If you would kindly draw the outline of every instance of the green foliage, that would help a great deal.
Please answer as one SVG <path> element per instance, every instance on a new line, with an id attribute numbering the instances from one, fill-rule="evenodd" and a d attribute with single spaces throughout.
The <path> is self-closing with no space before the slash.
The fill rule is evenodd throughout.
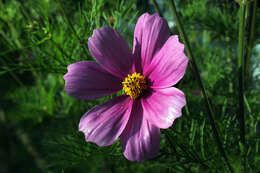
<path id="1" fill-rule="evenodd" d="M 119 0 L 112 1 L 108 0 L 44 0 L 40 1 L 30 0 L 1 0 L 0 5 L 0 133 L 0 149 L 0 156 L 5 160 L 0 167 L 6 172 L 98 172 L 227 172 L 228 170 L 218 150 L 209 121 L 206 117 L 207 112 L 196 80 L 191 68 L 187 68 L 187 73 L 178 86 L 186 95 L 187 105 L 183 110 L 182 118 L 177 119 L 172 127 L 166 130 L 162 130 L 162 140 L 158 157 L 143 163 L 132 163 L 124 158 L 119 141 L 109 147 L 99 147 L 92 143 L 86 143 L 83 134 L 78 131 L 78 123 L 82 115 L 92 107 L 112 97 L 91 101 L 80 101 L 69 96 L 64 90 L 64 82 L 63 77 L 69 64 L 83 60 L 94 60 L 87 48 L 87 40 L 92 34 L 94 29 L 104 26 L 109 26 L 118 30 L 126 39 L 131 47 L 133 39 L 133 33 L 136 21 L 146 8 L 151 13 L 155 11 L 151 1 L 133 0 L 129 1 Z M 238 15 L 239 4 L 231 0 L 180 0 L 178 4 L 178 9 L 196 59 L 204 85 L 214 106 L 215 117 L 221 140 L 233 167 L 238 173 L 242 168 L 238 115 L 238 83 L 237 60 L 238 26 Z M 254 47 L 250 67 L 250 75 L 247 81 L 245 96 L 247 153 L 247 169 L 251 172 L 260 171 L 260 153 L 259 149 L 260 125 L 260 88 L 259 68 L 260 61 L 259 40 L 260 30 L 256 27 Z M 168 1 L 157 0 L 162 13 L 167 20 L 174 34 L 178 34 L 169 6 Z M 257 9 L 256 26 L 259 26 L 259 9 Z M 249 37 L 248 21 L 245 38 Z M 19 161 L 26 162 L 23 167 Z M 10 155 L 5 150 L 12 151 Z"/>

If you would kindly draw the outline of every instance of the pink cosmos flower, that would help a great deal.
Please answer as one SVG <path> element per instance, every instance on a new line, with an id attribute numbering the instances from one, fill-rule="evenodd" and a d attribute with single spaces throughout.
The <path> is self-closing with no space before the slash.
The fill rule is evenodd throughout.
<path id="1" fill-rule="evenodd" d="M 183 92 L 173 86 L 183 77 L 188 63 L 188 59 L 184 53 L 184 45 L 180 43 L 177 36 L 170 36 L 169 28 L 167 22 L 157 14 L 151 15 L 145 13 L 139 18 L 135 28 L 134 35 L 133 54 L 125 40 L 116 30 L 108 27 L 104 27 L 94 30 L 93 36 L 89 38 L 88 43 L 89 50 L 97 62 L 85 61 L 75 63 L 68 66 L 68 71 L 64 78 L 66 82 L 65 89 L 69 95 L 77 98 L 90 100 L 108 96 L 117 92 L 123 90 L 125 94 L 114 98 L 89 110 L 81 119 L 79 125 L 79 130 L 85 134 L 86 141 L 95 143 L 100 146 L 105 146 L 112 145 L 119 137 L 124 156 L 129 160 L 134 161 L 142 161 L 156 157 L 159 150 L 161 138 L 160 133 L 160 129 L 165 129 L 170 127 L 173 123 L 175 119 L 181 116 L 181 111 L 186 102 Z"/>

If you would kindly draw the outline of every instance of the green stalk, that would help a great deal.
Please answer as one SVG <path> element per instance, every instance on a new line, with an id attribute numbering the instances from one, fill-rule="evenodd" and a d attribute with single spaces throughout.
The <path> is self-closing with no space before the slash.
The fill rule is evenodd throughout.
<path id="1" fill-rule="evenodd" d="M 152 2 L 154 6 L 155 7 L 157 12 L 159 15 L 160 16 L 162 17 L 162 14 L 159 7 L 158 2 L 157 4 L 156 0 L 152 0 Z"/>
<path id="2" fill-rule="evenodd" d="M 245 6 L 242 2 L 240 5 L 239 18 L 239 31 L 238 50 L 238 60 L 239 78 L 239 103 L 240 111 L 239 111 L 241 127 L 241 140 L 243 144 L 245 140 L 244 123 L 244 105 L 243 96 L 244 88 L 243 84 L 244 78 L 243 74 L 244 68 L 243 69 L 244 60 L 243 55 L 244 57 L 244 31 L 245 25 L 244 27 L 245 21 Z"/>
<path id="3" fill-rule="evenodd" d="M 70 57 L 72 56 L 69 56 L 63 48 L 57 43 L 52 39 L 49 40 L 57 47 L 57 48 L 66 58 L 72 62 L 74 60 Z M 62 64 L 64 65 L 64 61 Z"/>
<path id="4" fill-rule="evenodd" d="M 17 83 L 22 87 L 24 86 L 22 81 L 18 78 L 16 74 L 11 71 L 9 71 L 10 74 Z M 4 61 L 5 60 L 0 57 L 0 61 L 3 65 L 7 66 L 6 62 Z"/>
<path id="5" fill-rule="evenodd" d="M 210 121 L 211 126 L 213 130 L 214 135 L 219 151 L 224 159 L 231 173 L 232 172 L 233 173 L 234 171 L 228 159 L 224 149 L 221 142 L 219 134 L 217 129 L 216 124 L 213 117 L 214 117 L 214 115 L 211 103 L 210 103 L 208 95 L 205 88 L 204 88 L 199 72 L 195 59 L 191 50 L 190 44 L 188 40 L 184 30 L 181 22 L 177 13 L 177 12 L 174 1 L 173 0 L 169 0 L 173 13 L 176 23 L 178 30 L 183 41 L 186 49 L 187 50 L 188 58 L 189 56 L 191 60 L 192 70 L 193 70 L 199 86 L 201 88 L 204 99 L 208 114 L 207 113 L 208 118 Z"/>
<path id="6" fill-rule="evenodd" d="M 59 2 L 60 7 L 64 16 L 68 23 L 73 33 L 77 38 L 80 43 L 80 45 L 82 45 L 84 53 L 87 55 L 88 55 L 87 51 L 81 40 L 80 36 L 79 36 L 73 26 L 66 13 L 62 4 L 61 0 L 58 0 Z"/>
<path id="7" fill-rule="evenodd" d="M 239 76 L 238 74 L 239 80 L 239 85 L 238 89 L 239 102 L 238 117 L 240 125 L 240 138 L 242 145 L 242 155 L 243 159 L 242 159 L 244 170 L 245 173 L 246 171 L 246 149 L 245 144 L 246 146 L 245 139 L 245 120 L 244 116 L 245 112 L 244 107 L 244 36 L 245 24 L 246 6 L 244 0 L 240 3 L 239 18 L 239 27 L 238 54 L 238 70 Z"/>
<path id="8" fill-rule="evenodd" d="M 253 6 L 252 16 L 251 20 L 250 33 L 249 42 L 248 46 L 246 59 L 245 62 L 245 82 L 248 81 L 249 77 L 249 72 L 250 68 L 249 66 L 250 64 L 250 60 L 252 55 L 252 51 L 254 44 L 255 30 L 256 14 L 257 8 L 257 4 L 258 0 L 255 0 Z"/>
<path id="9" fill-rule="evenodd" d="M 163 17 L 163 15 L 161 11 L 157 2 L 155 1 L 157 0 L 152 0 L 153 4 L 154 8 L 155 6 L 156 12 L 160 15 L 158 16 Z M 173 33 L 174 32 L 170 31 L 171 35 L 173 35 Z"/>

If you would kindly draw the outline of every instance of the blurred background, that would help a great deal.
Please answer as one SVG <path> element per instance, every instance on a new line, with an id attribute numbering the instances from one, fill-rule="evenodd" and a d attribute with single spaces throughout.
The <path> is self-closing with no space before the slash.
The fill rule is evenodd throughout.
<path id="1" fill-rule="evenodd" d="M 87 40 L 92 34 L 94 29 L 104 26 L 109 26 L 118 30 L 126 39 L 132 48 L 134 27 L 139 16 L 144 12 L 155 13 L 158 9 L 154 8 L 156 2 L 163 17 L 168 21 L 172 34 L 178 33 L 171 9 L 167 0 L 69 0 L 0 0 L 0 173 L 39 173 L 110 172 L 229 172 L 218 150 L 209 121 L 201 92 L 190 65 L 186 74 L 177 86 L 186 94 L 187 105 L 183 110 L 182 118 L 177 119 L 172 127 L 166 130 L 161 130 L 162 136 L 161 148 L 157 158 L 141 163 L 130 162 L 124 158 L 119 141 L 109 147 L 99 147 L 95 144 L 85 142 L 84 135 L 78 131 L 78 125 L 80 118 L 88 109 L 112 97 L 90 101 L 84 101 L 72 98 L 64 90 L 64 82 L 63 77 L 69 64 L 84 60 L 94 60 L 88 51 Z M 201 77 L 212 103 L 216 122 L 222 144 L 235 171 L 241 171 L 241 145 L 239 137 L 238 104 L 238 73 L 237 62 L 238 28 L 239 20 L 238 16 L 239 4 L 234 0 L 176 0 L 175 3 L 198 65 Z M 246 43 L 245 54 L 246 59 L 245 68 L 245 114 L 246 138 L 248 149 L 246 155 L 248 172 L 260 172 L 260 153 L 259 148 L 260 126 L 260 31 L 259 23 L 260 19 L 260 8 L 256 7 L 256 14 L 254 20 L 254 1 L 250 0 L 247 6 L 245 36 Z M 252 28 L 252 20 L 256 22 Z"/>

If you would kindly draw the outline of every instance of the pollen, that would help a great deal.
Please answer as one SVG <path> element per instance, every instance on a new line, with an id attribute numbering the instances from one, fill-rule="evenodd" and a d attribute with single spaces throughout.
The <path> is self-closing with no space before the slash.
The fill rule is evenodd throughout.
<path id="1" fill-rule="evenodd" d="M 141 93 L 147 88 L 147 84 L 144 75 L 143 77 L 140 73 L 136 73 L 136 72 L 132 74 L 128 74 L 128 78 L 127 76 L 122 83 L 123 85 L 123 91 L 133 99 L 134 99 L 138 98 Z"/>

